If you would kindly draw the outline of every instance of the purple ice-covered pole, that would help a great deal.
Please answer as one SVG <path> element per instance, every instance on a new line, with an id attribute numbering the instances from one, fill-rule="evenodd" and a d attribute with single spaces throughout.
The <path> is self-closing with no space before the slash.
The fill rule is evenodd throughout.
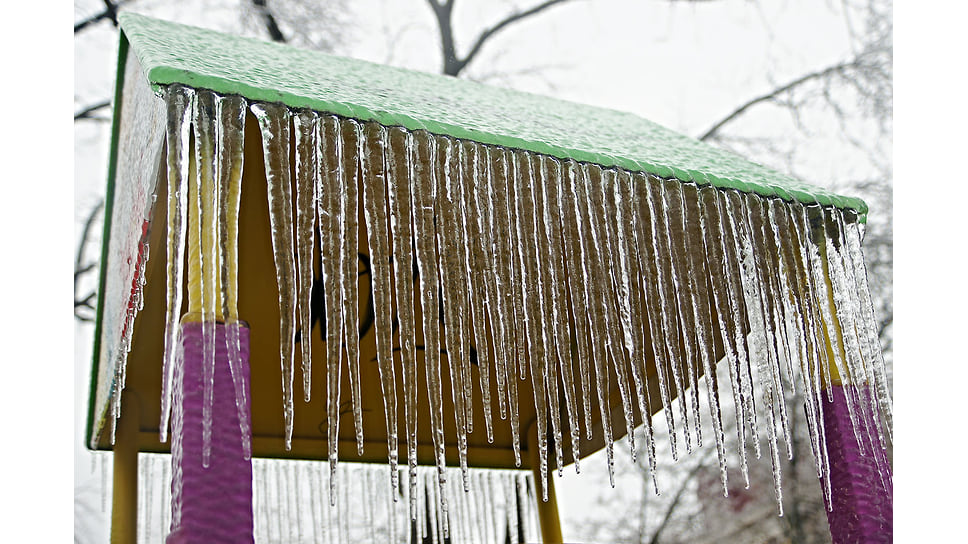
<path id="1" fill-rule="evenodd" d="M 831 496 L 828 503 L 827 515 L 833 544 L 860 544 L 889 543 L 893 541 L 893 493 L 891 468 L 883 451 L 867 442 L 862 449 L 855 436 L 848 409 L 847 393 L 856 394 L 858 389 L 848 391 L 851 386 L 833 385 L 830 389 L 833 399 L 832 403 L 823 399 L 824 422 L 830 470 Z M 858 423 L 872 429 L 873 421 L 869 420 L 870 413 L 862 410 L 867 420 Z M 859 435 L 865 438 L 866 432 L 861 428 Z"/>
<path id="2" fill-rule="evenodd" d="M 181 335 L 184 349 L 183 363 L 176 366 L 173 410 L 171 422 L 172 481 L 171 486 L 171 530 L 165 544 L 214 543 L 253 543 L 252 460 L 245 458 L 226 341 L 226 325 L 219 323 L 216 328 L 216 343 L 214 389 L 210 464 L 206 469 L 202 462 L 203 447 L 202 428 L 204 395 L 202 361 L 203 357 L 202 327 L 200 322 L 183 323 Z M 247 327 L 239 326 L 243 378 L 249 380 L 249 331 Z M 249 414 L 248 401 L 244 413 Z"/>

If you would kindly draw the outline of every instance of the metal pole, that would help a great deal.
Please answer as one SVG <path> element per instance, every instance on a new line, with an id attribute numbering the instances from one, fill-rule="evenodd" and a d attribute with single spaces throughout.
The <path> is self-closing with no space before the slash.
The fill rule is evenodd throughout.
<path id="1" fill-rule="evenodd" d="M 113 479 L 111 533 L 111 544 L 134 544 L 137 540 L 138 449 L 139 415 L 138 403 L 125 392 L 122 397 L 122 405 L 121 416 L 117 424 L 113 458 Z"/>

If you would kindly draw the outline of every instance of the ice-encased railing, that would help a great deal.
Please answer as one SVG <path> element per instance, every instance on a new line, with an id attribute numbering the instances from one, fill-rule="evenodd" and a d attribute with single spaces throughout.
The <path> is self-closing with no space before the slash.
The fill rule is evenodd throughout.
<path id="1" fill-rule="evenodd" d="M 856 440 L 881 462 L 891 434 L 891 406 L 861 251 L 862 228 L 854 211 L 786 201 L 511 149 L 271 104 L 248 105 L 259 122 L 267 174 L 273 251 L 280 294 L 281 338 L 293 338 L 313 286 L 305 280 L 305 260 L 319 251 L 326 311 L 326 359 L 331 501 L 338 500 L 336 443 L 342 366 L 347 366 L 358 445 L 362 447 L 357 319 L 356 238 L 365 226 L 373 271 L 376 345 L 387 418 L 391 489 L 397 490 L 397 398 L 403 397 L 411 517 L 418 516 L 416 450 L 417 346 L 423 344 L 439 500 L 443 521 L 448 513 L 441 373 L 448 372 L 453 389 L 458 449 L 464 489 L 468 487 L 466 434 L 473 429 L 471 402 L 483 398 L 487 437 L 492 438 L 490 379 L 496 381 L 498 413 L 511 426 L 515 458 L 521 462 L 517 380 L 531 380 L 534 392 L 542 490 L 553 451 L 558 472 L 566 462 L 561 447 L 567 434 L 576 453 L 583 423 L 589 440 L 595 417 L 604 429 L 610 478 L 613 459 L 613 423 L 607 405 L 610 379 L 617 379 L 630 446 L 634 421 L 642 421 L 650 466 L 655 458 L 651 413 L 662 407 L 675 459 L 679 428 L 687 452 L 701 445 L 699 389 L 705 390 L 725 490 L 728 457 L 720 407 L 726 397 L 735 405 L 739 466 L 747 482 L 747 444 L 760 457 L 759 429 L 765 427 L 778 501 L 781 496 L 780 454 L 791 456 L 788 399 L 798 392 L 803 397 L 817 473 L 829 495 L 821 400 L 833 367 L 847 387 Z M 169 148 L 184 176 L 189 111 L 211 103 L 220 112 L 227 99 L 181 97 L 186 89 L 171 86 Z M 234 115 L 214 115 L 216 150 L 199 156 L 216 174 L 225 170 L 223 142 L 241 139 L 244 101 Z M 279 346 L 287 445 L 291 436 L 296 346 L 288 341 Z M 179 179 L 167 205 L 184 219 L 187 194 Z M 219 229 L 225 229 L 225 209 L 212 237 L 222 241 L 216 263 L 232 261 Z M 169 232 L 169 258 L 177 258 L 185 224 Z M 416 339 L 415 304 L 441 310 L 423 313 L 423 339 Z M 400 351 L 403 391 L 395 391 L 394 349 Z M 729 385 L 714 382 L 713 365 L 728 365 Z M 236 289 L 235 269 L 215 283 L 220 290 Z M 168 266 L 168 287 L 182 285 L 178 263 Z M 311 360 L 302 359 L 304 397 L 309 397 Z M 471 346 L 475 346 L 480 383 L 471 383 Z M 204 299 L 223 302 L 222 311 L 235 320 L 224 292 Z M 202 259 L 198 275 L 225 274 Z M 399 324 L 400 346 L 391 346 L 389 326 Z M 212 184 L 217 206 L 227 206 L 220 184 Z M 659 399 L 650 397 L 649 380 L 658 380 Z M 166 378 L 178 360 L 166 352 Z M 313 224 L 319 227 L 321 248 L 313 246 Z M 591 414 L 591 397 L 597 397 L 601 413 Z M 204 182 L 197 170 L 193 181 L 196 193 Z M 289 166 L 291 144 L 295 146 L 296 168 Z M 441 367 L 440 352 L 448 353 L 448 365 Z M 392 270 L 394 262 L 417 263 Z M 199 142 L 198 122 L 190 127 Z M 170 304 L 182 295 L 170 291 Z M 242 404 L 245 387 L 236 388 Z M 671 407 L 678 395 L 678 415 Z"/>
<path id="2" fill-rule="evenodd" d="M 416 520 L 411 520 L 408 510 L 410 488 L 400 488 L 397 501 L 387 492 L 388 466 L 342 462 L 337 470 L 340 484 L 335 508 L 328 501 L 330 473 L 317 462 L 270 459 L 253 459 L 253 503 L 254 539 L 256 543 L 292 542 L 329 544 L 372 543 L 444 542 L 444 518 L 438 509 L 436 468 L 418 467 L 414 500 L 420 507 Z M 447 481 L 447 492 L 453 497 L 448 522 L 450 541 L 463 543 L 540 542 L 540 530 L 537 516 L 535 484 L 530 473 L 515 470 L 470 469 L 466 493 L 460 480 Z M 171 464 L 169 455 L 141 453 L 139 457 L 138 543 L 164 543 L 171 526 Z"/>

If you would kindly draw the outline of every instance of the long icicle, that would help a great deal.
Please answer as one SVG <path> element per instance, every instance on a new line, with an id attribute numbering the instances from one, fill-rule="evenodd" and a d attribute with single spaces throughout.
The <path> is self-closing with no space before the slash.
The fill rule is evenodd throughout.
<path id="1" fill-rule="evenodd" d="M 511 273 L 511 251 L 509 243 L 510 219 L 508 208 L 508 195 L 506 170 L 503 152 L 497 148 L 485 147 L 481 150 L 486 166 L 486 199 L 479 199 L 479 204 L 486 202 L 490 209 L 488 216 L 490 223 L 491 260 L 493 281 L 489 283 L 491 290 L 488 300 L 495 300 L 496 313 L 492 315 L 491 325 L 498 323 L 500 340 L 496 340 L 496 350 L 495 357 L 504 370 L 504 384 L 507 389 L 509 414 L 516 465 L 520 466 L 520 427 L 518 409 L 518 369 L 515 363 L 516 349 L 514 325 L 516 317 L 513 302 L 513 287 Z"/>
<path id="2" fill-rule="evenodd" d="M 654 253 L 654 276 L 656 299 L 659 304 L 655 312 L 659 317 L 659 329 L 653 329 L 653 333 L 660 338 L 653 338 L 653 344 L 660 350 L 664 349 L 668 357 L 667 362 L 672 378 L 672 383 L 678 397 L 686 451 L 691 453 L 691 446 L 684 386 L 680 369 L 680 363 L 684 358 L 679 345 L 676 319 L 678 314 L 674 304 L 675 292 L 673 285 L 671 259 L 661 257 L 671 255 L 666 227 L 662 193 L 662 180 L 649 176 L 643 184 L 645 188 L 644 201 L 646 205 L 650 226 L 647 230 Z M 673 459 L 677 459 L 675 426 L 671 398 L 663 398 L 663 403 L 666 413 Z M 660 383 L 666 383 L 665 379 L 660 376 Z"/>
<path id="3" fill-rule="evenodd" d="M 868 273 L 862 248 L 862 236 L 860 226 L 856 220 L 845 222 L 845 233 L 850 263 L 853 268 L 855 283 L 854 291 L 860 295 L 860 320 L 859 333 L 863 336 L 872 357 L 873 376 L 875 383 L 875 391 L 879 409 L 885 423 L 884 430 L 888 440 L 892 440 L 893 424 L 893 415 L 891 398 L 888 387 L 885 364 L 879 338 L 877 320 L 868 282 Z"/>
<path id="4" fill-rule="evenodd" d="M 342 303 L 344 338 L 347 354 L 348 372 L 350 380 L 351 399 L 358 454 L 362 456 L 364 444 L 362 421 L 362 408 L 359 346 L 358 259 L 358 239 L 359 235 L 358 220 L 358 193 L 360 181 L 359 158 L 361 131 L 359 124 L 354 120 L 339 121 L 342 144 L 342 150 L 339 183 L 340 212 L 342 229 L 340 239 L 340 287 Z"/>
<path id="5" fill-rule="evenodd" d="M 195 143 L 195 177 L 193 187 L 196 191 L 197 221 L 193 232 L 197 237 L 197 267 L 203 343 L 202 362 L 203 387 L 202 424 L 203 446 L 202 463 L 206 468 L 210 462 L 212 434 L 212 412 L 215 372 L 215 331 L 219 296 L 216 297 L 216 281 L 218 277 L 217 244 L 219 239 L 217 213 L 219 197 L 216 182 L 218 164 L 216 160 L 216 95 L 209 91 L 198 91 L 196 96 L 193 120 Z"/>
<path id="6" fill-rule="evenodd" d="M 363 128 L 363 200 L 372 277 L 371 295 L 374 301 L 374 331 L 388 433 L 388 450 L 391 486 L 391 494 L 395 501 L 397 494 L 398 433 L 396 383 L 391 342 L 393 310 L 391 306 L 391 268 L 388 225 L 386 177 L 388 169 L 386 156 L 388 137 L 386 129 L 377 123 L 366 123 Z"/>
<path id="7" fill-rule="evenodd" d="M 647 312 L 641 280 L 642 273 L 638 255 L 637 220 L 632 176 L 628 171 L 619 170 L 612 196 L 614 202 L 618 243 L 621 267 L 628 271 L 627 277 L 622 280 L 626 283 L 627 297 L 630 341 L 632 349 L 630 361 L 642 423 L 642 428 L 645 435 L 649 468 L 654 483 L 656 480 L 656 468 L 655 445 L 652 423 L 652 407 L 651 396 L 648 385 L 648 373 L 645 342 L 647 325 L 642 313 Z"/>
<path id="8" fill-rule="evenodd" d="M 606 458 L 610 484 L 614 488 L 614 454 L 611 416 L 608 404 L 609 381 L 608 362 L 613 355 L 609 349 L 605 334 L 595 334 L 595 327 L 606 325 L 603 295 L 604 288 L 600 260 L 600 248 L 597 238 L 594 234 L 592 212 L 589 208 L 589 181 L 586 172 L 576 164 L 571 178 L 570 197 L 574 199 L 579 225 L 578 231 L 581 242 L 581 262 L 586 280 L 584 284 L 585 305 L 589 312 L 588 316 L 590 329 L 593 333 L 591 339 L 594 351 L 593 357 L 596 377 L 597 393 L 606 448 Z"/>
<path id="9" fill-rule="evenodd" d="M 474 352 L 478 366 L 484 411 L 485 429 L 488 442 L 494 442 L 490 384 L 491 363 L 488 353 L 488 342 L 485 330 L 485 313 L 486 291 L 483 278 L 485 262 L 484 251 L 482 243 L 484 236 L 483 219 L 478 212 L 475 184 L 479 182 L 476 173 L 476 152 L 473 144 L 466 142 L 459 142 L 458 153 L 460 164 L 458 184 L 460 200 L 460 211 L 465 247 L 466 290 L 468 299 L 469 315 L 472 325 Z M 502 418 L 505 414 L 503 391 L 499 395 Z"/>
<path id="10" fill-rule="evenodd" d="M 618 214 L 615 201 L 617 171 L 613 169 L 601 170 L 595 166 L 595 175 L 591 176 L 591 212 L 595 218 L 593 222 L 593 233 L 597 231 L 600 247 L 599 262 L 602 270 L 607 272 L 605 284 L 605 311 L 608 341 L 610 345 L 626 423 L 628 444 L 632 462 L 637 458 L 634 436 L 634 392 L 630 387 L 629 368 L 635 355 L 631 326 L 630 282 L 628 256 L 623 254 L 615 222 Z"/>
<path id="11" fill-rule="evenodd" d="M 430 407 L 430 423 L 438 476 L 439 498 L 445 535 L 447 530 L 447 505 L 445 493 L 446 467 L 442 392 L 440 370 L 440 348 L 438 310 L 439 292 L 438 287 L 439 277 L 435 247 L 435 228 L 434 224 L 436 193 L 435 172 L 433 166 L 436 143 L 432 136 L 425 132 L 415 132 L 413 136 L 415 145 L 415 164 L 414 175 L 410 178 L 413 215 L 415 256 L 417 261 L 420 299 L 422 318 L 425 369 Z"/>
<path id="12" fill-rule="evenodd" d="M 302 382 L 304 402 L 309 402 L 311 398 L 311 376 L 312 372 L 310 303 L 313 278 L 313 263 L 316 220 L 316 212 L 313 200 L 315 188 L 315 176 L 318 169 L 316 162 L 316 126 L 318 119 L 317 113 L 307 110 L 300 110 L 293 117 L 293 124 L 295 141 L 296 223 L 297 271 L 297 313 L 299 321 Z"/>
<path id="13" fill-rule="evenodd" d="M 578 414 L 578 401 L 576 397 L 572 361 L 570 330 L 568 326 L 568 302 L 566 294 L 564 252 L 558 219 L 561 215 L 557 193 L 563 178 L 560 161 L 546 156 L 533 156 L 531 160 L 535 171 L 539 172 L 540 183 L 535 184 L 536 199 L 542 201 L 542 215 L 540 219 L 539 260 L 547 266 L 547 273 L 540 277 L 546 284 L 544 289 L 545 305 L 545 313 L 551 313 L 552 340 L 560 367 L 571 439 L 572 451 L 576 472 L 579 472 L 579 448 L 580 434 Z M 559 476 L 562 468 L 559 464 Z"/>
<path id="14" fill-rule="evenodd" d="M 582 244 L 577 205 L 571 188 L 575 182 L 574 178 L 577 174 L 577 164 L 572 161 L 567 161 L 562 170 L 561 181 L 556 188 L 556 198 L 560 215 L 559 227 L 562 233 L 563 245 L 563 255 L 565 259 L 565 271 L 563 276 L 567 284 L 578 356 L 580 384 L 577 388 L 581 391 L 586 439 L 591 440 L 593 431 L 591 401 L 590 370 L 591 352 L 589 326 L 589 319 L 591 315 L 587 308 L 584 295 L 586 290 L 582 256 Z"/>
<path id="15" fill-rule="evenodd" d="M 390 221 L 394 271 L 394 286 L 403 372 L 403 385 L 408 451 L 410 519 L 415 521 L 418 510 L 417 497 L 417 444 L 416 440 L 417 418 L 417 365 L 415 355 L 415 317 L 413 305 L 413 267 L 410 180 L 413 174 L 413 146 L 411 134 L 403 128 L 395 127 L 389 130 L 389 143 L 388 200 L 390 208 Z"/>
<path id="16" fill-rule="evenodd" d="M 285 425 L 285 444 L 287 452 L 290 448 L 293 428 L 293 400 L 292 395 L 295 322 L 295 259 L 293 253 L 293 220 L 290 171 L 290 117 L 288 109 L 283 105 L 257 103 L 250 107 L 261 127 L 267 180 L 270 226 L 279 297 L 280 328 L 279 333 L 279 345 Z"/>
<path id="17" fill-rule="evenodd" d="M 528 218 L 537 219 L 531 194 L 525 187 L 533 184 L 528 158 L 522 153 L 512 153 L 510 177 L 512 185 L 511 190 L 513 205 L 517 208 L 512 229 L 518 232 L 519 245 L 513 249 L 517 257 L 511 265 L 519 269 L 518 277 L 522 280 L 518 285 L 523 305 L 527 352 L 530 360 L 530 371 L 535 405 L 537 441 L 543 500 L 547 501 L 548 455 L 548 439 L 547 426 L 549 414 L 549 400 L 551 396 L 550 375 L 547 367 L 546 344 L 540 324 L 541 302 L 539 273 L 540 267 L 531 274 L 526 268 L 529 262 L 534 262 L 536 250 L 534 243 L 521 243 L 525 236 L 525 223 Z M 561 455 L 560 434 L 556 421 L 558 417 L 557 404 L 554 398 L 550 416 L 554 425 L 553 431 L 559 460 Z M 528 237 L 531 242 L 535 242 L 533 221 L 530 226 L 532 231 Z"/>
<path id="18" fill-rule="evenodd" d="M 684 217 L 686 260 L 687 273 L 691 279 L 692 304 L 697 331 L 699 355 L 705 382 L 710 415 L 712 421 L 718 456 L 721 482 L 723 486 L 724 495 L 728 495 L 725 440 L 715 368 L 714 340 L 712 326 L 712 303 L 706 278 L 708 272 L 703 257 L 703 225 L 697 185 L 685 182 L 681 186 Z"/>
<path id="19" fill-rule="evenodd" d="M 242 97 L 236 96 L 218 97 L 217 104 L 218 118 L 219 210 L 219 258 L 221 274 L 222 314 L 226 324 L 226 338 L 229 367 L 233 382 L 236 404 L 240 426 L 243 454 L 244 459 L 251 459 L 251 426 L 247 409 L 249 393 L 248 376 L 243 374 L 240 333 L 241 322 L 238 313 L 238 267 L 239 218 L 244 151 L 244 139 L 245 121 L 248 104 Z"/>
<path id="20" fill-rule="evenodd" d="M 658 183 L 663 204 L 664 229 L 660 229 L 662 233 L 662 241 L 669 249 L 671 273 L 667 278 L 673 288 L 669 293 L 674 294 L 675 306 L 680 326 L 680 334 L 683 341 L 684 355 L 682 362 L 686 369 L 685 391 L 680 391 L 680 395 L 686 393 L 679 399 L 683 410 L 683 432 L 689 429 L 686 414 L 687 397 L 691 405 L 697 448 L 702 447 L 697 375 L 697 349 L 694 343 L 694 334 L 697 329 L 692 306 L 693 279 L 686 269 L 685 224 L 680 181 L 674 180 Z M 689 448 L 689 434 L 686 433 L 687 451 Z"/>
<path id="21" fill-rule="evenodd" d="M 733 331 L 739 364 L 737 370 L 737 379 L 743 402 L 744 412 L 743 416 L 751 436 L 755 456 L 760 459 L 761 453 L 753 384 L 754 348 L 756 344 L 751 341 L 752 321 L 748 318 L 740 263 L 741 259 L 735 233 L 730 224 L 726 209 L 726 200 L 723 191 L 716 191 L 709 202 L 710 207 L 715 206 L 716 223 L 722 236 L 721 245 L 724 252 L 725 278 L 725 289 L 730 315 L 734 316 L 733 321 Z"/>
<path id="22" fill-rule="evenodd" d="M 178 85 L 172 85 L 167 88 L 165 96 L 168 110 L 166 133 L 167 141 L 167 301 L 162 378 L 160 430 L 160 442 L 167 442 L 173 387 L 174 372 L 180 339 L 180 322 L 183 299 L 183 282 L 185 253 L 188 219 L 188 194 L 190 151 L 189 145 L 191 116 L 194 93 L 192 89 Z"/>
<path id="23" fill-rule="evenodd" d="M 752 245 L 751 256 L 756 272 L 756 282 L 765 321 L 764 331 L 766 335 L 773 385 L 775 392 L 782 434 L 789 459 L 793 455 L 788 413 L 786 407 L 786 389 L 782 371 L 787 369 L 787 375 L 792 374 L 788 344 L 785 340 L 785 329 L 783 322 L 782 308 L 779 304 L 780 292 L 773 261 L 777 251 L 769 246 L 768 241 L 766 219 L 763 215 L 764 200 L 760 197 L 743 194 L 742 199 L 742 208 L 748 228 L 749 241 Z"/>
<path id="24" fill-rule="evenodd" d="M 729 213 L 725 214 L 736 253 L 740 259 L 740 271 L 743 287 L 743 292 L 752 331 L 750 337 L 752 345 L 751 352 L 751 363 L 756 365 L 758 381 L 768 417 L 767 427 L 773 471 L 774 488 L 780 515 L 783 514 L 780 463 L 777 441 L 775 403 L 783 401 L 782 396 L 777 400 L 773 382 L 775 359 L 769 352 L 765 312 L 763 308 L 753 246 L 750 236 L 750 226 L 740 193 L 736 191 L 727 191 L 724 197 Z"/>
<path id="25" fill-rule="evenodd" d="M 330 504 L 335 506 L 337 498 L 337 473 L 340 405 L 341 363 L 345 351 L 341 346 L 343 338 L 343 318 L 339 280 L 342 270 L 339 264 L 340 246 L 338 238 L 342 230 L 339 212 L 340 205 L 338 176 L 341 168 L 341 143 L 337 119 L 324 115 L 317 124 L 317 156 L 319 160 L 316 195 L 318 220 L 321 242 L 321 268 L 324 293 L 327 369 L 327 440 L 329 466 Z"/>
<path id="26" fill-rule="evenodd" d="M 445 137 L 436 137 L 436 152 L 431 166 L 435 169 L 437 215 L 436 239 L 438 250 L 438 269 L 440 273 L 440 297 L 442 308 L 444 343 L 451 385 L 451 394 L 454 406 L 460 467 L 465 488 L 469 485 L 467 477 L 467 436 L 469 432 L 467 418 L 472 400 L 466 394 L 465 379 L 469 379 L 464 370 L 466 355 L 464 350 L 466 333 L 462 325 L 464 298 L 460 288 L 465 282 L 457 280 L 463 276 L 461 256 L 458 249 L 460 243 L 455 239 L 459 231 L 456 196 L 453 179 L 457 162 L 451 140 Z"/>

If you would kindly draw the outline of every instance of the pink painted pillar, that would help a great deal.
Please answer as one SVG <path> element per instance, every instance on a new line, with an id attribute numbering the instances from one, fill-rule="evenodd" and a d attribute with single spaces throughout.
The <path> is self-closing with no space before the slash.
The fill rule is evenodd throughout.
<path id="1" fill-rule="evenodd" d="M 832 386 L 833 402 L 827 402 L 824 394 L 823 404 L 825 429 L 830 468 L 831 492 L 831 502 L 828 506 L 827 516 L 834 544 L 860 544 L 891 543 L 893 539 L 893 492 L 891 468 L 885 453 L 878 448 L 875 452 L 868 441 L 861 450 L 855 437 L 848 411 L 846 394 L 848 386 Z M 884 473 L 880 475 L 874 456 L 880 457 Z M 869 400 L 863 392 L 860 402 L 869 405 Z M 873 422 L 868 419 L 867 426 L 876 434 L 872 426 Z M 860 433 L 864 438 L 867 432 L 861 428 Z"/>
<path id="2" fill-rule="evenodd" d="M 211 457 L 208 469 L 202 466 L 203 353 L 201 323 L 186 323 L 181 326 L 185 362 L 176 369 L 171 427 L 172 453 L 172 519 L 167 544 L 253 543 L 252 470 L 251 460 L 244 459 L 238 415 L 225 338 L 226 325 L 216 325 L 216 365 L 214 387 Z M 247 382 L 249 373 L 249 329 L 243 326 L 240 331 L 243 373 Z"/>

